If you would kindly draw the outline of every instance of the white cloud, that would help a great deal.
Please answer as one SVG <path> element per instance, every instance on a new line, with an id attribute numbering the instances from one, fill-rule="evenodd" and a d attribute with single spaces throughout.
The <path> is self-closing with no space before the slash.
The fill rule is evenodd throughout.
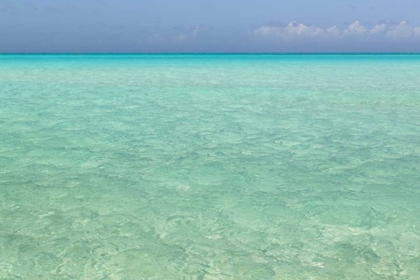
<path id="1" fill-rule="evenodd" d="M 343 30 L 342 34 L 343 36 L 350 35 L 358 35 L 366 33 L 368 30 L 367 28 L 359 23 L 359 21 L 355 21 L 355 22 L 348 26 L 347 29 Z"/>
<path id="2" fill-rule="evenodd" d="M 420 37 L 420 27 L 416 27 L 412 29 L 413 33 L 413 36 Z"/>
<path id="3" fill-rule="evenodd" d="M 173 41 L 180 44 L 188 40 L 193 40 L 202 33 L 208 30 L 209 28 L 205 26 L 186 26 L 188 27 L 184 27 L 184 29 L 183 33 L 173 37 Z"/>
<path id="4" fill-rule="evenodd" d="M 187 38 L 188 37 L 184 34 L 179 34 L 178 36 L 174 36 L 173 39 L 173 41 L 179 44 L 184 42 Z"/>
<path id="5" fill-rule="evenodd" d="M 319 32 L 323 32 L 323 30 L 311 26 L 307 26 L 301 23 L 291 22 L 284 28 L 285 33 L 289 36 L 300 36 L 304 35 L 309 36 L 316 36 Z"/>
<path id="6" fill-rule="evenodd" d="M 196 26 L 193 28 L 192 35 L 193 37 L 196 36 L 209 32 L 211 29 L 207 26 Z"/>
<path id="7" fill-rule="evenodd" d="M 274 36 L 281 37 L 285 39 L 292 39 L 295 37 L 314 37 L 323 35 L 326 31 L 321 28 L 313 26 L 309 26 L 304 24 L 295 22 L 290 22 L 287 26 L 283 27 L 273 26 L 263 26 L 255 30 L 254 34 L 258 36 Z"/>
<path id="8" fill-rule="evenodd" d="M 326 34 L 328 34 L 328 35 L 337 37 L 341 36 L 341 31 L 338 27 L 334 25 L 334 26 L 331 27 L 326 29 Z"/>
<path id="9" fill-rule="evenodd" d="M 154 33 L 151 37 L 150 35 L 149 41 L 152 42 L 160 42 L 164 41 L 164 39 L 162 35 L 158 33 Z"/>
<path id="10" fill-rule="evenodd" d="M 411 37 L 413 32 L 413 30 L 414 28 L 406 22 L 404 21 L 402 21 L 399 25 L 395 26 L 391 26 L 389 31 L 385 35 L 393 38 L 404 38 Z"/>
<path id="11" fill-rule="evenodd" d="M 369 30 L 370 35 L 371 34 L 380 34 L 386 30 L 387 26 L 386 24 L 379 24 L 377 25 L 376 25 L 372 28 Z"/>
<path id="12" fill-rule="evenodd" d="M 280 26 L 264 25 L 254 30 L 254 35 L 258 37 L 277 38 L 285 40 L 292 40 L 298 38 L 336 38 L 338 39 L 348 37 L 363 37 L 367 38 L 374 37 L 376 38 L 381 37 L 385 39 L 400 38 L 409 38 L 420 37 L 420 27 L 413 26 L 404 21 L 398 24 L 386 23 L 378 24 L 370 28 L 362 24 L 358 21 L 356 21 L 343 29 L 341 29 L 335 25 L 328 28 L 323 28 L 311 25 L 306 25 L 302 23 L 292 22 L 285 26 Z"/>

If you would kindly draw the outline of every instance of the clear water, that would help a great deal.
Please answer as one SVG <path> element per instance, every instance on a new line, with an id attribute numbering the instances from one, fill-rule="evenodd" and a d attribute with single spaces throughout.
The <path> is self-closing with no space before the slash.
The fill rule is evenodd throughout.
<path id="1" fill-rule="evenodd" d="M 1 55 L 0 64 L 0 279 L 345 279 L 420 279 L 420 55 L 74 55 Z"/>

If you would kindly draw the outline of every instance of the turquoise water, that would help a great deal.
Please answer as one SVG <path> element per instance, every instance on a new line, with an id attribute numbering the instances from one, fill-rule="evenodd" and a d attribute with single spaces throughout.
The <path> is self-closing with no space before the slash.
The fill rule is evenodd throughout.
<path id="1" fill-rule="evenodd" d="M 25 55 L 0 55 L 0 279 L 340 279 L 420 279 L 420 55 Z"/>

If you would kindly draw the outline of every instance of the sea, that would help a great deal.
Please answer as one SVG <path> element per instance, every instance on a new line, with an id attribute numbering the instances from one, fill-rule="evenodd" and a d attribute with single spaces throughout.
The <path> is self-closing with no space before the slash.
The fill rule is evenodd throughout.
<path id="1" fill-rule="evenodd" d="M 420 54 L 52 54 L 48 55 L 2 54 L 0 58 L 0 279 L 156 279 L 321 280 L 420 279 Z"/>

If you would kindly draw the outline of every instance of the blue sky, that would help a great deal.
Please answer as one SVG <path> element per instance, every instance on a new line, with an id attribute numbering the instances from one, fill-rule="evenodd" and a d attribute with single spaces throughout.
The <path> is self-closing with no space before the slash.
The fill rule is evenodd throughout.
<path id="1" fill-rule="evenodd" d="M 420 0 L 360 0 L 344 1 L 322 0 L 316 1 L 300 0 L 288 1 L 260 0 L 204 1 L 194 0 L 165 1 L 159 0 L 63 0 L 59 1 L 47 0 L 0 0 L 0 52 L 285 52 L 362 51 L 420 51 Z"/>

